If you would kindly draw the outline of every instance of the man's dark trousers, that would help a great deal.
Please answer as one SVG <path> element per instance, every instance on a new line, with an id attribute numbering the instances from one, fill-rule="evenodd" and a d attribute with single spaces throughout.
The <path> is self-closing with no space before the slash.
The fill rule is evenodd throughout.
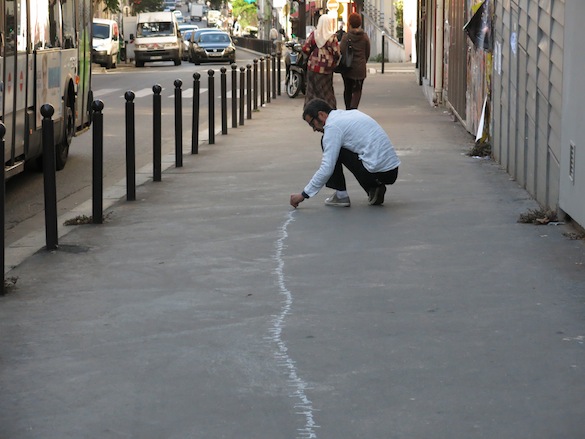
<path id="1" fill-rule="evenodd" d="M 346 191 L 346 183 L 342 167 L 343 164 L 354 176 L 364 190 L 369 194 L 370 189 L 383 185 L 391 185 L 396 181 L 398 173 L 398 167 L 388 171 L 377 173 L 371 173 L 366 169 L 357 154 L 342 147 L 333 173 L 327 182 L 325 187 L 341 191 Z"/>

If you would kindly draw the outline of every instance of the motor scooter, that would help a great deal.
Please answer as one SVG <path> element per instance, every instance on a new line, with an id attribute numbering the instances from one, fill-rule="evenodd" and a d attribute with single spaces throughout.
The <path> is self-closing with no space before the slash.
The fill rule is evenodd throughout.
<path id="1" fill-rule="evenodd" d="M 285 83 L 287 95 L 291 98 L 298 96 L 299 92 L 306 93 L 306 71 L 308 58 L 301 50 L 301 44 L 294 42 L 288 42 L 284 45 L 290 50 L 285 56 L 286 79 Z"/>

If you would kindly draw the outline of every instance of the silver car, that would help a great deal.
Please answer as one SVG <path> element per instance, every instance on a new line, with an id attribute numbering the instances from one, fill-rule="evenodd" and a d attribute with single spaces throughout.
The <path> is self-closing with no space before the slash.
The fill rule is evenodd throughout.
<path id="1" fill-rule="evenodd" d="M 235 63 L 236 59 L 236 49 L 229 35 L 225 32 L 219 31 L 202 33 L 196 38 L 191 45 L 190 60 L 198 65 L 204 62 L 222 62 Z"/>

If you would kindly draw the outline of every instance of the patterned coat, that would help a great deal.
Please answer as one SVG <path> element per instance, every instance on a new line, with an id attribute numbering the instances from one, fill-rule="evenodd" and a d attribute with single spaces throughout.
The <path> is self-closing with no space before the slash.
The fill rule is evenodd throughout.
<path id="1" fill-rule="evenodd" d="M 305 42 L 302 47 L 302 51 L 309 57 L 307 66 L 308 70 L 318 73 L 325 74 L 333 73 L 333 70 L 339 61 L 341 54 L 339 44 L 335 35 L 333 35 L 321 49 L 317 47 L 313 33 L 311 33 Z"/>

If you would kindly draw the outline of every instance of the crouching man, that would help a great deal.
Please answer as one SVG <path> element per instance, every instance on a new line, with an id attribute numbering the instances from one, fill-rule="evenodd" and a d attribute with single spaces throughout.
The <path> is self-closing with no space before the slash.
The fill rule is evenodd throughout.
<path id="1" fill-rule="evenodd" d="M 337 191 L 324 201 L 327 206 L 350 207 L 350 200 L 346 186 L 342 165 L 350 171 L 365 191 L 370 205 L 383 205 L 387 185 L 392 185 L 397 179 L 400 161 L 388 136 L 382 128 L 374 119 L 358 110 L 334 110 L 322 99 L 313 99 L 306 104 L 303 113 L 303 119 L 316 131 L 324 133 L 321 141 L 323 153 L 320 167 L 302 192 L 290 195 L 290 204 L 296 208 L 302 201 L 316 195 L 324 185 Z"/>

